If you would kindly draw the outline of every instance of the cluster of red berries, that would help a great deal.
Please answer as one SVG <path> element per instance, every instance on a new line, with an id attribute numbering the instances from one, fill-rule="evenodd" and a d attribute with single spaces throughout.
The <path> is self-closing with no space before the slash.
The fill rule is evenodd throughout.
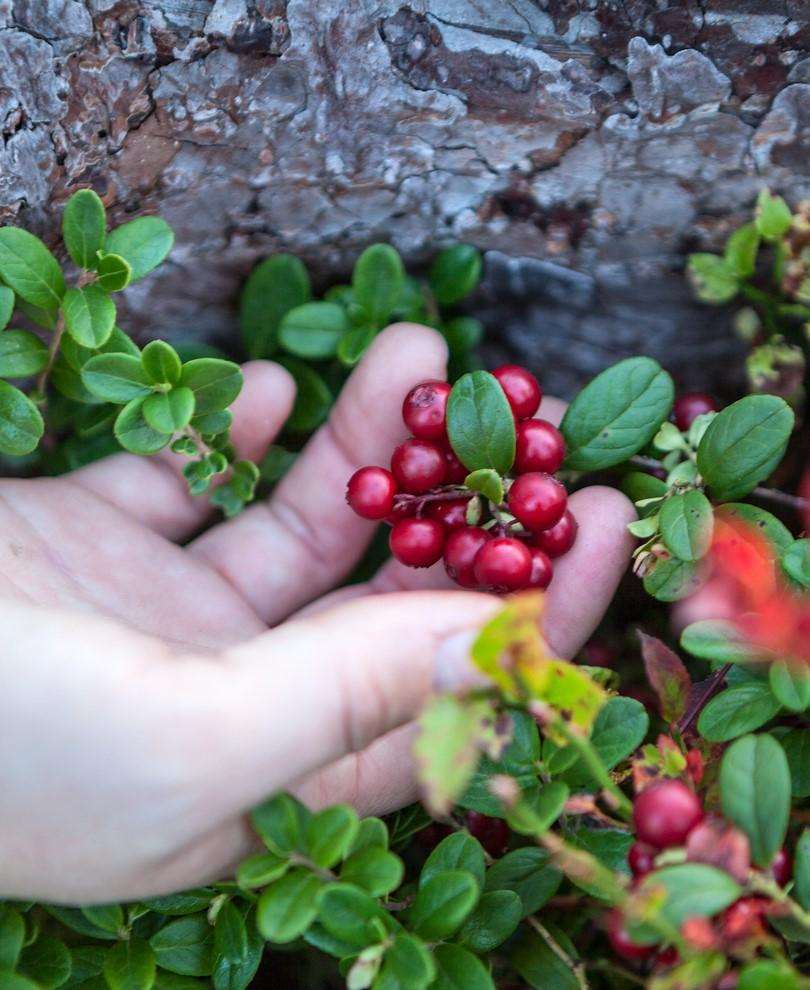
<path id="1" fill-rule="evenodd" d="M 502 592 L 548 587 L 553 575 L 552 559 L 566 553 L 576 540 L 577 522 L 567 507 L 567 490 L 553 475 L 561 466 L 566 452 L 562 434 L 549 422 L 534 418 L 542 397 L 540 385 L 531 373 L 517 365 L 505 365 L 492 372 L 505 394 L 516 420 L 516 453 L 513 468 L 514 480 L 507 480 L 506 506 L 495 507 L 490 520 L 472 517 L 468 511 L 472 499 L 480 515 L 480 497 L 462 485 L 468 473 L 453 451 L 447 438 L 446 409 L 452 387 L 443 381 L 428 381 L 415 386 L 404 399 L 402 416 L 412 436 L 394 449 L 389 469 L 370 466 L 359 469 L 348 482 L 347 501 L 356 514 L 371 520 L 384 520 L 391 524 L 390 546 L 393 556 L 408 567 L 429 567 L 442 558 L 448 575 L 460 586 Z"/>
<path id="2" fill-rule="evenodd" d="M 636 840 L 628 852 L 628 862 L 635 881 L 639 881 L 655 869 L 655 858 L 665 849 L 687 845 L 694 830 L 704 828 L 705 814 L 699 798 L 684 782 L 673 779 L 666 779 L 650 785 L 635 798 L 633 812 Z M 769 902 L 765 898 L 744 897 L 731 904 L 721 915 L 717 928 L 707 919 L 692 919 L 696 931 L 683 933 L 692 940 L 707 939 L 706 948 L 717 948 L 719 939 L 730 943 L 762 933 L 762 919 L 767 912 Z M 617 908 L 607 915 L 607 935 L 616 954 L 631 961 L 653 960 L 655 966 L 668 967 L 677 962 L 677 952 L 671 948 L 662 950 L 656 946 L 634 942 L 626 928 L 622 914 Z M 783 887 L 791 878 L 792 863 L 789 854 L 783 849 L 777 853 L 769 869 L 773 879 Z"/>

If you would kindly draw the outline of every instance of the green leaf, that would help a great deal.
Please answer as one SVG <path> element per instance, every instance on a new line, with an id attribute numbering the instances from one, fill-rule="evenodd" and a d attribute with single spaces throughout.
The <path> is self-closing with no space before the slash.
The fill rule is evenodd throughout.
<path id="1" fill-rule="evenodd" d="M 810 910 L 810 829 L 805 828 L 796 844 L 794 862 L 794 893 L 795 897 L 805 910 Z"/>
<path id="2" fill-rule="evenodd" d="M 34 981 L 41 990 L 54 990 L 66 982 L 70 975 L 72 962 L 69 951 L 63 943 L 50 935 L 40 934 L 34 943 L 23 949 L 17 967 L 20 974 Z"/>
<path id="3" fill-rule="evenodd" d="M 680 494 L 673 495 L 664 502 L 659 513 L 660 530 L 664 542 L 673 555 L 684 561 L 698 561 L 707 554 L 711 546 L 714 519 L 711 504 L 701 491 L 693 490 Z"/>
<path id="4" fill-rule="evenodd" d="M 137 281 L 159 266 L 170 252 L 174 241 L 173 231 L 163 219 L 153 216 L 143 216 L 119 226 L 107 236 L 105 252 L 118 255 L 125 259 L 131 267 L 131 282 Z"/>
<path id="5" fill-rule="evenodd" d="M 486 967 L 474 954 L 459 946 L 448 943 L 436 947 L 434 955 L 437 971 L 436 979 L 431 985 L 431 990 L 495 990 L 495 984 Z"/>
<path id="6" fill-rule="evenodd" d="M 151 390 L 149 381 L 142 367 L 140 358 L 130 354 L 113 353 L 94 356 L 85 363 L 81 370 L 81 379 L 83 384 L 92 395 L 105 401 L 119 403 L 125 403 L 135 398 L 147 395 Z"/>
<path id="7" fill-rule="evenodd" d="M 243 379 L 239 366 L 233 362 L 210 358 L 201 358 L 190 361 L 183 365 L 179 384 L 191 388 L 195 395 L 196 406 L 195 415 L 201 415 L 224 410 L 234 401 L 241 391 Z"/>
<path id="8" fill-rule="evenodd" d="M 108 951 L 106 947 L 100 945 L 76 946 L 70 949 L 71 963 L 71 974 L 66 984 L 63 984 L 64 990 L 103 990 L 109 990 L 103 976 L 103 965 Z"/>
<path id="9" fill-rule="evenodd" d="M 326 302 L 308 302 L 287 312 L 280 322 L 278 334 L 279 343 L 289 352 L 301 358 L 312 360 L 326 359 L 334 356 L 340 339 L 349 328 L 349 322 L 345 310 L 339 304 Z"/>
<path id="10" fill-rule="evenodd" d="M 383 326 L 395 309 L 405 281 L 405 274 L 401 258 L 394 248 L 386 244 L 374 244 L 364 250 L 355 264 L 352 277 L 352 284 L 355 301 L 361 306 L 375 326 Z"/>
<path id="11" fill-rule="evenodd" d="M 305 267 L 299 259 L 289 254 L 277 254 L 261 262 L 251 273 L 244 287 L 240 301 L 240 321 L 243 338 L 249 357 L 254 358 L 268 357 L 276 349 L 278 328 L 281 320 L 287 312 L 307 302 L 311 296 L 310 280 Z"/>
<path id="12" fill-rule="evenodd" d="M 453 305 L 471 293 L 476 287 L 480 279 L 482 264 L 481 253 L 471 245 L 456 244 L 440 252 L 431 266 L 429 277 L 430 288 L 437 302 L 442 306 Z"/>
<path id="13" fill-rule="evenodd" d="M 277 855 L 284 857 L 293 852 L 306 852 L 306 828 L 311 815 L 306 807 L 289 794 L 281 793 L 270 798 L 251 812 L 251 822 L 258 835 L 271 851 Z"/>
<path id="14" fill-rule="evenodd" d="M 491 469 L 481 469 L 470 473 L 465 479 L 464 484 L 470 489 L 481 493 L 492 502 L 499 506 L 503 501 L 504 495 L 503 483 L 499 474 Z"/>
<path id="15" fill-rule="evenodd" d="M 24 919 L 20 913 L 9 905 L 0 905 L 0 971 L 13 970 L 16 966 L 25 938 L 26 931 Z"/>
<path id="16" fill-rule="evenodd" d="M 106 291 L 97 284 L 92 283 L 82 288 L 69 288 L 62 301 L 62 311 L 64 315 L 67 332 L 82 346 L 90 348 L 98 348 L 106 342 L 115 326 L 116 314 L 115 304 Z"/>
<path id="17" fill-rule="evenodd" d="M 346 857 L 359 829 L 359 819 L 354 809 L 347 805 L 334 805 L 312 816 L 306 826 L 306 840 L 310 859 L 317 865 L 323 868 L 330 868 Z"/>
<path id="18" fill-rule="evenodd" d="M 232 901 L 226 901 L 221 907 L 217 914 L 214 930 L 214 946 L 216 955 L 234 963 L 238 963 L 244 960 L 248 952 L 248 939 L 247 930 L 243 916 Z"/>
<path id="19" fill-rule="evenodd" d="M 668 487 L 664 481 L 650 474 L 638 471 L 631 471 L 624 475 L 621 480 L 620 486 L 625 495 L 635 503 L 647 500 L 663 498 L 667 493 Z M 642 517 L 656 511 L 657 506 L 640 506 Z"/>
<path id="20" fill-rule="evenodd" d="M 203 914 L 179 918 L 160 929 L 150 938 L 149 943 L 154 952 L 158 966 L 179 975 L 190 976 L 209 976 L 212 971 L 214 959 L 213 930 Z"/>
<path id="21" fill-rule="evenodd" d="M 262 935 L 269 941 L 283 944 L 294 940 L 302 935 L 314 920 L 318 912 L 318 899 L 321 891 L 322 881 L 305 869 L 295 868 L 269 886 L 260 897 L 257 908 L 257 925 Z"/>
<path id="22" fill-rule="evenodd" d="M 452 356 L 458 356 L 465 355 L 478 346 L 483 338 L 484 332 L 483 324 L 477 319 L 467 316 L 457 316 L 447 321 L 439 327 L 447 342 Z"/>
<path id="23" fill-rule="evenodd" d="M 39 239 L 27 231 L 13 227 L 1 227 L 0 232 L 0 277 L 19 296 L 33 306 L 46 311 L 57 310 L 65 292 L 65 281 L 58 263 L 52 254 Z"/>
<path id="24" fill-rule="evenodd" d="M 792 431 L 795 417 L 791 409 L 783 399 L 773 395 L 749 395 L 724 408 L 711 422 L 698 448 L 697 465 L 704 480 L 710 487 L 715 498 L 723 501 L 736 499 L 746 495 L 760 482 L 768 477 L 782 458 Z"/>
<path id="25" fill-rule="evenodd" d="M 91 938 L 111 941 L 116 938 L 110 933 L 99 928 L 88 921 L 79 909 L 47 905 L 43 905 L 48 914 L 72 931 Z"/>
<path id="26" fill-rule="evenodd" d="M 538 933 L 531 929 L 524 927 L 510 947 L 510 961 L 523 980 L 536 990 L 580 990 L 581 985 L 572 969 L 555 953 Z M 543 923 L 554 938 L 573 959 L 578 958 L 566 935 L 548 923 Z"/>
<path id="27" fill-rule="evenodd" d="M 0 377 L 9 378 L 22 378 L 37 374 L 46 367 L 48 359 L 48 350 L 44 343 L 33 333 L 23 330 L 12 329 L 0 333 Z"/>
<path id="28" fill-rule="evenodd" d="M 610 828 L 579 828 L 579 829 L 570 836 L 570 841 L 579 848 L 584 850 L 593 856 L 603 865 L 616 872 L 629 873 L 630 871 L 626 856 L 633 841 L 633 836 L 622 830 Z"/>
<path id="29" fill-rule="evenodd" d="M 688 256 L 687 275 L 699 300 L 712 304 L 721 304 L 729 301 L 736 296 L 740 288 L 740 281 L 734 269 L 725 259 L 710 253 L 695 253 Z"/>
<path id="30" fill-rule="evenodd" d="M 124 911 L 119 904 L 105 904 L 86 907 L 81 909 L 85 917 L 93 924 L 116 935 L 125 927 Z"/>
<path id="31" fill-rule="evenodd" d="M 757 960 L 744 966 L 740 974 L 737 990 L 800 990 L 801 982 L 797 973 L 787 962 L 780 960 Z"/>
<path id="32" fill-rule="evenodd" d="M 166 896 L 144 900 L 143 903 L 153 911 L 170 916 L 183 916 L 196 913 L 208 908 L 215 895 L 213 890 L 206 888 L 200 888 Z"/>
<path id="33" fill-rule="evenodd" d="M 376 897 L 382 897 L 397 889 L 403 881 L 404 865 L 398 856 L 384 848 L 377 846 L 369 846 L 351 854 L 341 869 L 340 878 L 344 882 L 356 885 Z"/>
<path id="34" fill-rule="evenodd" d="M 4 285 L 0 285 L 0 331 L 5 329 L 9 322 L 13 314 L 15 303 L 15 296 L 13 290 Z"/>
<path id="35" fill-rule="evenodd" d="M 372 847 L 387 849 L 389 840 L 388 829 L 384 821 L 375 817 L 370 817 L 361 820 L 358 832 L 350 849 L 352 855 L 362 850 Z"/>
<path id="36" fill-rule="evenodd" d="M 696 563 L 682 560 L 675 557 L 664 559 L 659 559 L 652 570 L 645 576 L 643 582 L 645 590 L 656 599 L 663 602 L 672 602 L 680 600 L 695 592 L 701 583 Z"/>
<path id="37" fill-rule="evenodd" d="M 524 793 L 520 802 L 506 812 L 506 820 L 513 831 L 532 837 L 548 830 L 559 817 L 570 794 L 569 786 L 561 781 L 554 781 L 541 787 L 537 786 L 530 791 Z"/>
<path id="38" fill-rule="evenodd" d="M 164 970 L 158 970 L 155 978 L 154 990 L 209 990 L 208 984 L 204 984 L 199 980 L 193 977 L 174 974 Z M 216 990 L 220 990 L 220 988 L 215 985 Z"/>
<path id="39" fill-rule="evenodd" d="M 780 744 L 769 734 L 748 735 L 736 740 L 724 753 L 720 770 L 720 792 L 723 814 L 748 836 L 753 862 L 762 867 L 767 867 L 784 841 L 790 812 L 791 794 L 791 781 L 787 760 Z"/>
<path id="40" fill-rule="evenodd" d="M 90 270 L 95 268 L 98 261 L 98 253 L 104 249 L 106 233 L 106 218 L 105 207 L 98 195 L 92 189 L 81 189 L 72 195 L 66 203 L 63 215 L 62 230 L 65 246 L 71 258 L 78 267 Z"/>
<path id="41" fill-rule="evenodd" d="M 810 671 L 793 661 L 789 663 L 783 662 L 771 663 L 769 671 L 769 679 L 771 690 L 782 706 L 793 712 L 804 712 L 810 705 Z"/>
<path id="42" fill-rule="evenodd" d="M 27 979 L 18 973 L 8 971 L 0 970 L 0 984 L 4 990 L 42 990 L 41 986 Z"/>
<path id="43" fill-rule="evenodd" d="M 550 855 L 546 850 L 536 847 L 528 846 L 510 852 L 494 863 L 486 873 L 485 892 L 509 890 L 517 894 L 521 899 L 524 917 L 534 913 L 556 894 L 562 880 L 562 874 L 550 864 Z"/>
<path id="44" fill-rule="evenodd" d="M 760 240 L 760 232 L 753 221 L 742 226 L 729 236 L 725 246 L 724 259 L 735 274 L 741 279 L 746 279 L 754 274 L 757 254 Z"/>
<path id="45" fill-rule="evenodd" d="M 735 624 L 722 620 L 701 620 L 687 626 L 682 632 L 680 641 L 683 648 L 695 657 L 720 663 L 741 663 L 757 659 L 761 654 L 741 633 Z"/>
<path id="46" fill-rule="evenodd" d="M 426 990 L 436 975 L 436 968 L 431 954 L 425 945 L 417 938 L 409 934 L 398 934 L 386 952 L 382 968 L 373 985 L 373 990 Z"/>
<path id="47" fill-rule="evenodd" d="M 0 453 L 19 456 L 32 452 L 37 446 L 44 432 L 44 425 L 42 417 L 36 406 L 23 392 L 3 381 L 0 381 Z"/>
<path id="48" fill-rule="evenodd" d="M 773 695 L 768 684 L 760 681 L 749 681 L 729 688 L 719 694 L 710 701 L 701 713 L 698 720 L 698 729 L 701 735 L 710 742 L 726 742 L 759 728 L 771 719 L 780 710 L 780 703 Z"/>
<path id="49" fill-rule="evenodd" d="M 293 358 L 285 356 L 278 358 L 278 362 L 292 374 L 296 384 L 296 396 L 292 411 L 285 425 L 292 432 L 298 434 L 307 434 L 315 430 L 327 417 L 334 399 L 328 385 L 320 375 L 306 364 Z"/>
<path id="50" fill-rule="evenodd" d="M 771 195 L 768 189 L 762 188 L 757 199 L 755 223 L 760 234 L 767 241 L 775 241 L 782 237 L 787 232 L 791 225 L 792 219 L 791 211 L 782 197 Z"/>
<path id="51" fill-rule="evenodd" d="M 644 356 L 621 361 L 600 374 L 582 390 L 568 407 L 560 428 L 565 439 L 567 450 L 566 465 L 569 469 L 586 471 L 599 470 L 619 464 L 638 452 L 651 440 L 669 413 L 674 399 L 674 387 L 671 377 L 653 360 Z"/>
<path id="52" fill-rule="evenodd" d="M 480 760 L 469 787 L 458 803 L 467 808 L 489 815 L 503 817 L 502 803 L 490 791 L 489 782 L 492 775 L 498 773 L 507 774 L 513 778 L 523 792 L 537 786 L 537 765 L 540 758 L 540 746 L 537 726 L 533 719 L 525 712 L 516 709 L 510 711 L 512 726 L 512 739 L 499 760 L 494 761 L 485 754 Z"/>
<path id="53" fill-rule="evenodd" d="M 244 922 L 246 930 L 246 952 L 239 960 L 229 959 L 222 955 L 218 955 L 213 972 L 213 990 L 247 990 L 251 985 L 261 962 L 265 946 L 264 940 L 256 928 L 253 913 L 250 912 Z"/>
<path id="54" fill-rule="evenodd" d="M 182 367 L 180 357 L 172 346 L 161 340 L 153 340 L 144 347 L 141 357 L 142 365 L 149 381 L 155 384 L 176 384 L 181 377 Z"/>
<path id="55" fill-rule="evenodd" d="M 153 430 L 166 434 L 170 434 L 182 429 L 188 425 L 194 413 L 195 404 L 194 393 L 187 387 L 178 387 L 167 393 L 158 393 L 147 396 L 143 401 L 143 415 L 146 422 Z"/>
<path id="56" fill-rule="evenodd" d="M 715 509 L 716 518 L 729 521 L 739 520 L 749 525 L 769 541 L 778 552 L 783 552 L 793 543 L 793 536 L 784 524 L 769 512 L 759 507 L 746 503 L 728 502 Z"/>
<path id="57" fill-rule="evenodd" d="M 139 939 L 131 938 L 120 942 L 107 953 L 104 963 L 104 975 L 110 990 L 150 990 L 154 983 L 156 971 L 155 956 L 150 945 Z"/>
<path id="58" fill-rule="evenodd" d="M 122 291 L 132 280 L 132 267 L 126 259 L 116 254 L 106 254 L 98 260 L 97 268 L 98 276 L 97 283 L 108 292 Z"/>
<path id="59" fill-rule="evenodd" d="M 446 871 L 435 874 L 428 882 L 420 886 L 409 912 L 410 923 L 415 933 L 426 940 L 434 941 L 446 938 L 455 932 L 474 908 L 479 896 L 479 889 L 475 879 L 470 873 L 463 871 Z"/>
<path id="60" fill-rule="evenodd" d="M 336 353 L 338 358 L 343 365 L 350 368 L 355 366 L 363 356 L 377 335 L 376 327 L 362 326 L 347 331 L 339 340 Z"/>
<path id="61" fill-rule="evenodd" d="M 810 796 L 810 729 L 800 728 L 794 728 L 779 739 L 788 762 L 791 778 L 791 786 L 793 797 L 799 800 Z"/>
<path id="62" fill-rule="evenodd" d="M 342 883 L 330 883 L 323 891 L 319 901 L 318 920 L 321 926 L 334 938 L 358 952 L 379 939 L 376 929 L 380 923 L 387 927 L 389 923 L 389 917 L 372 896 L 356 887 Z"/>
<path id="63" fill-rule="evenodd" d="M 472 472 L 482 469 L 491 469 L 500 474 L 508 473 L 515 457 L 515 426 L 514 417 L 505 395 L 496 379 L 488 372 L 476 371 L 462 376 L 453 387 L 447 405 L 447 427 L 450 444 L 461 462 Z"/>
<path id="64" fill-rule="evenodd" d="M 483 894 L 474 910 L 464 923 L 458 934 L 459 941 L 474 952 L 484 954 L 492 951 L 508 939 L 517 928 L 523 916 L 523 904 L 518 894 L 510 890 L 489 891 Z"/>
<path id="65" fill-rule="evenodd" d="M 439 843 L 428 857 L 422 869 L 419 880 L 420 887 L 430 882 L 436 875 L 450 871 L 464 871 L 472 875 L 479 887 L 483 887 L 485 878 L 485 862 L 484 853 L 480 843 L 466 832 L 454 832 Z"/>
<path id="66" fill-rule="evenodd" d="M 136 398 L 123 407 L 116 418 L 114 426 L 115 437 L 124 449 L 132 453 L 142 455 L 152 455 L 167 446 L 171 439 L 171 433 L 156 430 L 146 419 L 144 411 L 144 399 Z"/>
<path id="67" fill-rule="evenodd" d="M 244 889 L 251 889 L 264 886 L 281 877 L 287 870 L 290 864 L 287 858 L 277 856 L 272 853 L 267 852 L 255 854 L 241 862 L 237 870 L 236 878 L 238 885 Z"/>
<path id="68" fill-rule="evenodd" d="M 649 717 L 643 705 L 635 699 L 621 696 L 615 696 L 608 699 L 598 713 L 591 734 L 591 743 L 606 768 L 611 769 L 634 752 L 642 743 L 649 728 Z M 572 787 L 594 784 L 593 777 L 579 758 L 564 774 L 564 780 Z"/>
<path id="69" fill-rule="evenodd" d="M 799 586 L 804 589 L 810 589 L 810 538 L 797 539 L 789 545 L 782 555 L 780 562 L 783 571 Z M 3 336 L 0 336 L 0 354 L 2 354 L 2 344 Z"/>
<path id="70" fill-rule="evenodd" d="M 640 889 L 644 892 L 662 887 L 666 894 L 660 913 L 667 922 L 677 928 L 689 917 L 709 917 L 718 913 L 741 896 L 742 890 L 730 875 L 714 867 L 699 863 L 687 863 L 666 867 L 646 876 Z"/>

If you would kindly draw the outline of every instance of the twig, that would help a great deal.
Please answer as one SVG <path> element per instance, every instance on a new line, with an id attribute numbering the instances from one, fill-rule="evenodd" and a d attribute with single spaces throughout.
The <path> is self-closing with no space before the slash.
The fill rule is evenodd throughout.
<path id="1" fill-rule="evenodd" d="M 60 347 L 65 328 L 64 317 L 60 310 L 49 347 L 47 363 L 45 367 L 36 380 L 36 392 L 44 398 L 47 381 L 57 357 Z"/>
<path id="2" fill-rule="evenodd" d="M 637 974 L 633 973 L 622 967 L 606 960 L 602 959 L 587 963 L 588 968 L 594 969 L 598 972 L 613 973 L 634 984 L 642 987 L 646 986 L 645 980 Z"/>
<path id="3" fill-rule="evenodd" d="M 571 731 L 561 719 L 555 727 L 578 752 L 596 782 L 600 784 L 603 789 L 609 793 L 615 803 L 616 810 L 623 819 L 630 820 L 633 808 L 632 804 L 612 778 L 591 744 L 590 740 L 580 736 L 576 733 Z"/>
<path id="4" fill-rule="evenodd" d="M 713 674 L 708 680 L 705 687 L 697 699 L 684 714 L 676 725 L 676 730 L 683 736 L 693 725 L 706 705 L 721 689 L 732 664 L 727 663 Z"/>
<path id="5" fill-rule="evenodd" d="M 540 921 L 533 916 L 529 916 L 525 921 L 540 935 L 551 950 L 573 973 L 581 990 L 588 990 L 589 985 L 586 977 L 584 964 L 575 962 L 568 953 L 564 950 Z"/>

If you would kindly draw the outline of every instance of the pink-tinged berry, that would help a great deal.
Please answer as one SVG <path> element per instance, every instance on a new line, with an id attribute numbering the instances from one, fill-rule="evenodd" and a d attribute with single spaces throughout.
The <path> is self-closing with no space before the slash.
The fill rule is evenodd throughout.
<path id="1" fill-rule="evenodd" d="M 510 828 L 504 820 L 479 813 L 471 810 L 466 817 L 467 829 L 473 837 L 477 839 L 490 856 L 497 857 L 502 856 L 508 847 L 510 836 Z"/>
<path id="2" fill-rule="evenodd" d="M 770 871 L 774 879 L 780 887 L 784 887 L 792 878 L 793 872 L 793 863 L 790 855 L 785 848 L 781 848 L 776 854 L 770 866 Z"/>
<path id="3" fill-rule="evenodd" d="M 618 909 L 613 909 L 608 913 L 607 924 L 607 935 L 615 953 L 622 958 L 632 961 L 641 961 L 650 958 L 657 950 L 655 945 L 644 945 L 633 941 L 626 928 L 622 914 Z"/>
<path id="4" fill-rule="evenodd" d="M 446 435 L 446 408 L 451 389 L 448 383 L 441 381 L 428 381 L 415 386 L 408 394 L 403 403 L 402 414 L 405 425 L 414 437 L 429 440 L 440 440 Z"/>
<path id="5" fill-rule="evenodd" d="M 483 528 L 467 527 L 452 531 L 447 537 L 444 549 L 444 563 L 446 572 L 451 579 L 464 588 L 474 588 L 478 586 L 474 571 L 474 564 L 476 556 L 481 549 L 490 539 L 490 535 Z"/>
<path id="6" fill-rule="evenodd" d="M 541 472 L 553 474 L 561 468 L 565 455 L 565 444 L 561 433 L 549 422 L 539 419 L 528 419 L 518 423 L 516 430 L 516 450 L 514 469 L 517 474 L 524 474 L 530 472 Z"/>
<path id="7" fill-rule="evenodd" d="M 544 590 L 549 586 L 553 577 L 553 564 L 549 557 L 543 550 L 538 547 L 531 546 L 528 548 L 531 558 L 531 571 L 528 583 L 528 587 Z"/>
<path id="8" fill-rule="evenodd" d="M 528 548 L 521 541 L 508 537 L 496 537 L 485 543 L 476 556 L 474 564 L 474 575 L 479 586 L 494 591 L 507 592 L 520 590 L 527 586 L 531 576 L 532 562 Z"/>
<path id="9" fill-rule="evenodd" d="M 579 525 L 570 510 L 566 509 L 560 519 L 551 527 L 536 534 L 534 542 L 540 548 L 551 558 L 560 557 L 569 551 L 575 543 Z"/>
<path id="10" fill-rule="evenodd" d="M 653 871 L 655 858 L 658 854 L 659 850 L 652 846 L 637 841 L 632 844 L 628 853 L 628 863 L 635 878 L 641 878 Z"/>
<path id="11" fill-rule="evenodd" d="M 444 451 L 445 463 L 445 474 L 444 483 L 450 485 L 458 485 L 463 483 L 469 472 L 462 462 L 458 458 L 451 448 L 447 446 Z"/>
<path id="12" fill-rule="evenodd" d="M 661 849 L 682 845 L 691 829 L 703 819 L 704 813 L 697 795 L 680 781 L 672 779 L 657 782 L 650 785 L 635 798 L 633 816 L 638 840 Z"/>
<path id="13" fill-rule="evenodd" d="M 527 529 L 536 532 L 548 529 L 555 525 L 562 517 L 567 505 L 567 494 L 563 485 L 549 474 L 533 472 L 518 477 L 511 485 L 508 496 L 508 506 L 510 511 Z"/>
<path id="14" fill-rule="evenodd" d="M 445 537 L 444 526 L 432 519 L 406 518 L 395 523 L 389 537 L 389 543 L 392 554 L 400 562 L 411 567 L 429 567 L 441 558 L 444 545 Z"/>
<path id="15" fill-rule="evenodd" d="M 440 522 L 449 530 L 459 529 L 467 525 L 466 517 L 469 498 L 460 498 L 431 503 L 427 511 L 428 517 Z"/>
<path id="16" fill-rule="evenodd" d="M 710 412 L 717 411 L 717 405 L 712 397 L 704 393 L 684 393 L 675 400 L 673 408 L 675 423 L 679 430 L 687 431 L 697 417 Z"/>
<path id="17" fill-rule="evenodd" d="M 536 378 L 527 370 L 517 365 L 511 364 L 505 364 L 496 369 L 492 373 L 501 386 L 516 418 L 520 420 L 533 416 L 540 404 L 542 397 L 542 390 Z"/>
<path id="18" fill-rule="evenodd" d="M 394 505 L 394 497 L 397 492 L 396 480 L 391 472 L 381 467 L 367 466 L 360 469 L 353 474 L 348 483 L 346 498 L 348 503 L 355 513 L 364 518 L 374 520 L 384 519 L 392 513 Z"/>
<path id="19" fill-rule="evenodd" d="M 749 939 L 755 936 L 759 937 L 764 934 L 764 926 L 762 920 L 764 909 L 767 903 L 764 899 L 755 897 L 745 897 L 737 900 L 724 911 L 721 917 L 720 923 L 723 936 L 730 941 Z"/>
<path id="20" fill-rule="evenodd" d="M 444 450 L 438 445 L 430 441 L 409 438 L 394 450 L 391 461 L 391 469 L 400 488 L 407 493 L 421 494 L 441 484 L 445 476 L 445 459 Z"/>

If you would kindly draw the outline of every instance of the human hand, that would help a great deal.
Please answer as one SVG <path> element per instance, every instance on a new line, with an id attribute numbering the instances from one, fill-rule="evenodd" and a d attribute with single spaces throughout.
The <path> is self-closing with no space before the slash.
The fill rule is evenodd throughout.
<path id="1" fill-rule="evenodd" d="M 313 806 L 348 799 L 365 814 L 385 812 L 413 798 L 409 724 L 434 686 L 458 686 L 466 676 L 465 656 L 475 629 L 499 607 L 489 596 L 451 590 L 440 566 L 416 573 L 389 561 L 367 586 L 343 589 L 311 605 L 350 572 L 374 530 L 344 505 L 345 482 L 358 465 L 381 462 L 401 435 L 400 400 L 415 382 L 444 375 L 445 345 L 434 331 L 401 324 L 382 333 L 345 388 L 334 411 L 267 504 L 257 505 L 179 548 L 204 523 L 208 508 L 188 496 L 174 458 L 113 457 L 58 479 L 10 480 L 0 484 L 0 527 L 7 549 L 0 559 L 0 607 L 6 635 L 0 658 L 0 736 L 5 757 L 0 771 L 0 895 L 77 902 L 111 901 L 174 890 L 220 876 L 251 846 L 244 812 L 276 789 L 294 789 Z M 559 655 L 572 656 L 597 624 L 627 563 L 632 543 L 624 528 L 633 510 L 619 493 L 594 487 L 571 496 L 580 529 L 576 545 L 558 564 L 548 598 L 546 635 Z M 284 370 L 267 362 L 246 365 L 246 386 L 235 407 L 234 439 L 243 456 L 259 457 L 289 413 L 295 388 Z M 562 405 L 546 399 L 540 415 L 558 420 Z"/>

